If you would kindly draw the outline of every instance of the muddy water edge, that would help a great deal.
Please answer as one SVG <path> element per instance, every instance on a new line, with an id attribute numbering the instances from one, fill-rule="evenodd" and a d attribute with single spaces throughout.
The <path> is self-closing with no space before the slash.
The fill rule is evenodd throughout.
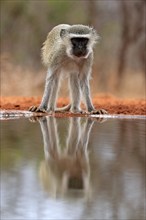
<path id="1" fill-rule="evenodd" d="M 0 154 L 1 160 L 1 220 L 23 219 L 34 220 L 39 219 L 43 220 L 48 219 L 66 219 L 129 220 L 142 220 L 146 218 L 145 208 L 146 203 L 145 199 L 146 193 L 145 189 L 146 177 L 145 143 L 146 121 L 144 118 L 130 117 L 125 118 L 115 117 L 111 118 L 89 117 L 69 117 L 65 118 L 45 116 L 41 117 L 32 117 L 32 115 L 10 115 L 1 119 L 1 150 Z"/>

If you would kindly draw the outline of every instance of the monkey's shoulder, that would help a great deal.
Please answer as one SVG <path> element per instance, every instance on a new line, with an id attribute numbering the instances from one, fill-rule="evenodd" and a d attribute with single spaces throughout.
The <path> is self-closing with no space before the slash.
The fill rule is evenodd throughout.
<path id="1" fill-rule="evenodd" d="M 54 44 L 48 43 L 47 45 L 46 43 L 42 49 L 42 60 L 44 64 L 44 65 L 50 67 L 48 66 L 56 65 L 62 62 L 66 57 L 66 51 L 64 46 L 59 43 Z"/>

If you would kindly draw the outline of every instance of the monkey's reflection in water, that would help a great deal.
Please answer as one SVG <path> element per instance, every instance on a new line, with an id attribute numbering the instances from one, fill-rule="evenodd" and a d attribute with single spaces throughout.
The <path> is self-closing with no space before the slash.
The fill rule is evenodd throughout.
<path id="1" fill-rule="evenodd" d="M 90 197 L 91 192 L 90 185 L 90 173 L 89 156 L 88 145 L 90 134 L 94 121 L 91 119 L 87 119 L 85 123 L 79 118 L 73 118 L 73 117 L 69 119 L 69 126 L 68 133 L 66 136 L 66 146 L 61 147 L 61 144 L 58 126 L 58 119 L 51 117 L 46 117 L 39 120 L 43 136 L 44 146 L 45 162 L 42 162 L 40 169 L 40 176 L 44 187 L 49 193 L 53 193 L 53 196 L 63 195 L 71 191 L 81 193 L 85 196 Z"/>

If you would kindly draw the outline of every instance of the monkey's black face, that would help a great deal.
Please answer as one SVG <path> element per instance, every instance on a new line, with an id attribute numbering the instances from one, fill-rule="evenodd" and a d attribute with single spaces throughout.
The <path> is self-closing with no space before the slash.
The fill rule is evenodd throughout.
<path id="1" fill-rule="evenodd" d="M 72 52 L 74 56 L 81 57 L 85 57 L 87 55 L 88 51 L 87 47 L 89 39 L 84 37 L 73 37 L 72 39 L 71 37 L 72 48 Z"/>

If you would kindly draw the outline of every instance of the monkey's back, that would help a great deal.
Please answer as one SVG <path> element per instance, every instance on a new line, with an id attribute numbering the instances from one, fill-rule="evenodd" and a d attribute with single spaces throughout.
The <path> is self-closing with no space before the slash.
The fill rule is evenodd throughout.
<path id="1" fill-rule="evenodd" d="M 55 58 L 55 55 L 58 54 L 59 50 L 61 50 L 61 45 L 62 47 L 60 33 L 61 29 L 66 29 L 70 27 L 70 25 L 65 24 L 61 24 L 57 26 L 56 26 L 49 32 L 46 40 L 43 44 L 42 51 L 42 61 L 45 66 L 49 67 L 52 63 Z"/>

